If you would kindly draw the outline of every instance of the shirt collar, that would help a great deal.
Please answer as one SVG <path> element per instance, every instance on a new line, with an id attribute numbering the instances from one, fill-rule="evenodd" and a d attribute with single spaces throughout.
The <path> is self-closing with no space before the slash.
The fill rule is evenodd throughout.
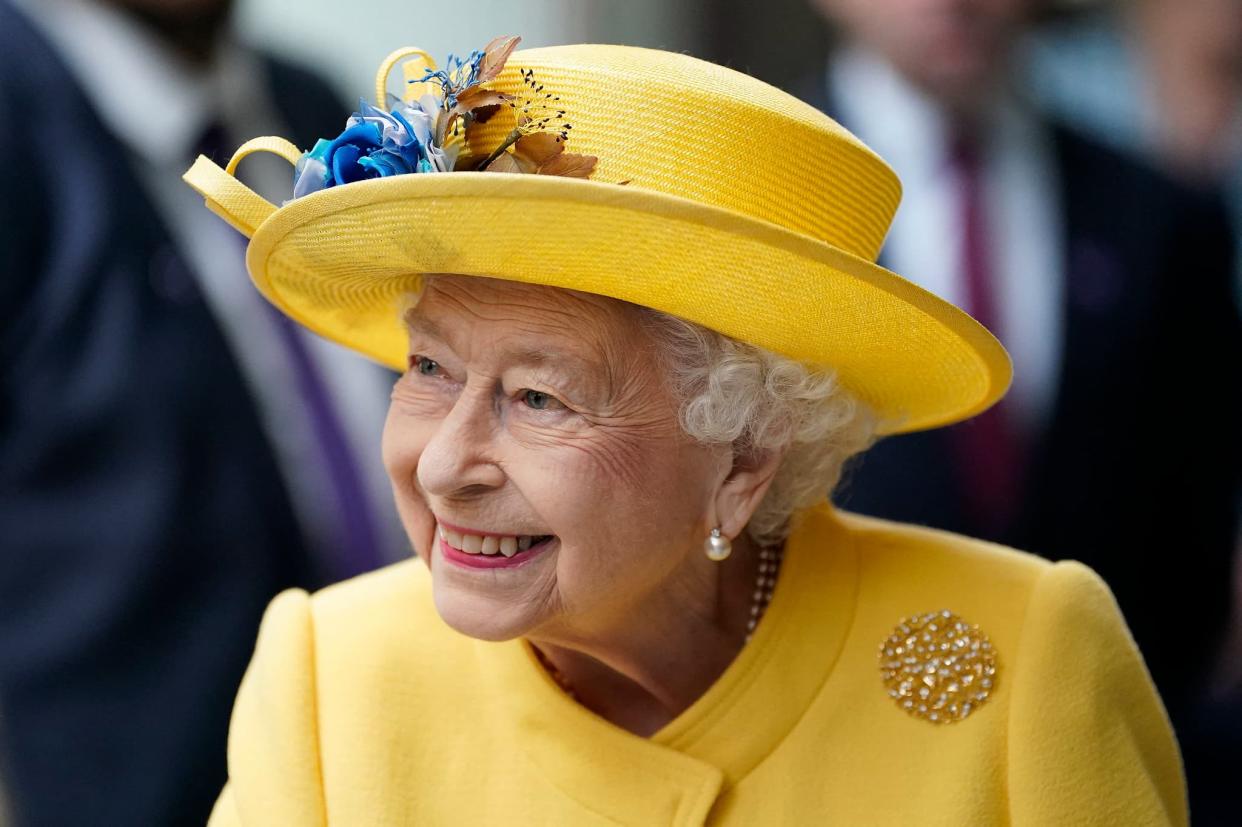
<path id="1" fill-rule="evenodd" d="M 847 127 L 891 165 L 907 188 L 927 180 L 939 171 L 947 150 L 948 120 L 938 106 L 905 80 L 887 61 L 864 49 L 854 47 L 843 50 L 829 62 L 827 80 L 830 97 L 839 110 L 838 116 Z"/>
<path id="2" fill-rule="evenodd" d="M 871 51 L 856 46 L 844 49 L 830 60 L 827 69 L 827 87 L 843 124 L 892 166 L 908 192 L 925 185 L 945 172 L 951 134 L 950 118 L 934 100 L 908 81 L 890 63 Z M 1001 86 L 983 110 L 977 130 L 985 155 L 993 158 L 1002 153 L 1027 151 L 1029 142 L 1041 132 L 1039 122 L 1026 103 L 1010 88 Z"/>

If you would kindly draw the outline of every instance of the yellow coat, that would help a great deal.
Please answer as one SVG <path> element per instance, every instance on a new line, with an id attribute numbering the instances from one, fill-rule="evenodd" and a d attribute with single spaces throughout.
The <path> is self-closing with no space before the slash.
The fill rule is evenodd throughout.
<path id="1" fill-rule="evenodd" d="M 1188 819 L 1178 750 L 1160 702 L 1107 587 L 1089 569 L 1075 563 L 1056 563 L 949 534 L 846 515 L 825 507 L 813 512 L 789 542 L 777 593 L 757 633 L 714 686 L 689 709 L 649 740 L 630 735 L 575 704 L 545 675 L 524 642 L 482 643 L 457 634 L 439 621 L 430 598 L 430 577 L 420 562 L 408 561 L 309 596 L 292 590 L 272 602 L 235 709 L 229 744 L 230 776 L 210 825 L 811 825 L 1184 825 Z M 880 670 L 881 645 L 905 617 L 944 609 L 979 627 L 994 647 L 998 669 L 989 697 L 960 722 L 937 724 L 905 712 L 884 686 Z"/>

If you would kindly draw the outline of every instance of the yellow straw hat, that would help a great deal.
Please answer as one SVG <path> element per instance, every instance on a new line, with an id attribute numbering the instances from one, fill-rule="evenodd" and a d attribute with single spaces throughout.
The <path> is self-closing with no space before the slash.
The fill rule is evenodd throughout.
<path id="1" fill-rule="evenodd" d="M 407 343 L 399 315 L 402 297 L 418 289 L 422 273 L 484 276 L 591 292 L 661 310 L 802 362 L 834 369 L 845 386 L 878 413 L 886 433 L 920 430 L 964 419 L 989 407 L 1003 395 L 1012 376 L 1008 356 L 994 337 L 965 313 L 874 263 L 899 201 L 901 187 L 892 169 L 851 134 L 811 106 L 744 74 L 680 54 L 620 46 L 574 45 L 515 51 L 473 95 L 483 104 L 508 103 L 479 110 L 457 146 L 457 169 L 468 168 L 519 132 L 545 126 L 577 157 L 594 156 L 588 179 L 493 170 L 389 175 L 325 188 L 274 207 L 232 176 L 238 162 L 252 151 L 272 151 L 296 163 L 303 154 L 282 139 L 264 138 L 244 144 L 224 170 L 201 156 L 185 177 L 217 212 L 250 238 L 246 262 L 257 288 L 274 304 L 311 330 L 399 370 L 405 369 Z M 403 64 L 411 101 L 427 88 L 434 65 L 423 52 L 411 48 L 389 56 L 377 82 L 381 104 L 390 69 Z"/>

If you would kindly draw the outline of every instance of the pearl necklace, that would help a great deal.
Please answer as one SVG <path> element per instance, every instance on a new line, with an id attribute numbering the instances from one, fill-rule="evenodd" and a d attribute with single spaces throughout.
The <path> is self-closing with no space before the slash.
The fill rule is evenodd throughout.
<path id="1" fill-rule="evenodd" d="M 783 558 L 783 547 L 762 547 L 759 553 L 759 566 L 744 643 L 748 643 L 771 602 Z M 572 699 L 577 701 L 577 695 L 569 681 L 538 647 L 531 646 L 537 659 L 560 689 Z"/>
<path id="2" fill-rule="evenodd" d="M 783 547 L 762 547 L 759 552 L 759 566 L 756 585 L 747 626 L 745 642 L 749 642 L 759 622 L 762 618 L 771 602 L 777 579 L 783 559 Z"/>

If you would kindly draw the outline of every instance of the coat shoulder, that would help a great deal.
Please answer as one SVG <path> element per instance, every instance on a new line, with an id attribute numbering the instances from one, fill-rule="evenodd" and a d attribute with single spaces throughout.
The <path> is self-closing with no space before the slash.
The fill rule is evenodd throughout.
<path id="1" fill-rule="evenodd" d="M 968 754 L 1004 771 L 997 781 L 1016 824 L 1059 824 L 1093 820 L 1131 824 L 1185 824 L 1185 794 L 1178 751 L 1163 707 L 1109 587 L 1089 568 L 1075 561 L 1053 562 L 1010 548 L 941 531 L 840 513 L 858 560 L 859 581 L 851 640 L 845 655 L 858 714 L 870 721 L 869 738 L 885 732 L 906 741 L 915 736 L 934 740 L 941 758 L 969 743 Z M 900 646 L 910 635 L 908 620 L 947 610 L 975 628 L 968 637 L 989 643 L 987 696 L 969 699 L 977 711 L 951 729 L 933 727 L 906 714 L 881 681 L 888 646 Z M 908 656 L 931 663 L 940 652 L 920 649 Z"/>
<path id="2" fill-rule="evenodd" d="M 365 684 L 367 675 L 374 679 L 416 667 L 421 674 L 470 645 L 469 639 L 452 631 L 435 611 L 430 573 L 420 560 L 409 559 L 330 586 L 312 595 L 310 600 L 318 657 L 331 664 L 352 669 L 358 684 Z"/>
<path id="3" fill-rule="evenodd" d="M 1012 659 L 1027 646 L 1024 634 L 1028 633 L 1035 615 L 1055 614 L 1076 605 L 1078 611 L 1092 610 L 1129 636 L 1109 588 L 1089 567 L 1075 561 L 1054 562 L 1013 548 L 935 529 L 843 513 L 839 517 L 853 539 L 859 563 L 859 620 L 879 632 L 890 630 L 907 618 L 933 612 L 950 611 L 989 636 L 1001 654 Z"/>
<path id="4" fill-rule="evenodd" d="M 923 585 L 929 593 L 941 589 L 950 595 L 985 590 L 1002 585 L 1019 588 L 1029 588 L 1054 565 L 1047 559 L 1006 546 L 942 530 L 848 513 L 839 512 L 839 518 L 854 538 L 864 575 L 890 584 L 913 580 Z"/>

